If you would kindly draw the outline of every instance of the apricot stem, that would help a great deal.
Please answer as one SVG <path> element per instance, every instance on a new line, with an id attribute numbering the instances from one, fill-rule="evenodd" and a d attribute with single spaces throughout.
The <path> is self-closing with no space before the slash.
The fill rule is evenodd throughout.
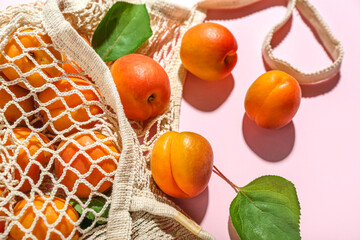
<path id="1" fill-rule="evenodd" d="M 231 53 L 230 53 L 225 57 L 224 61 L 225 65 L 234 64 L 236 63 L 237 57 L 237 53 L 235 52 Z"/>
<path id="2" fill-rule="evenodd" d="M 239 192 L 237 191 L 241 191 L 241 189 L 228 179 L 214 164 L 213 168 L 213 172 L 215 173 L 224 180 L 234 189 L 237 194 Z"/>
<path id="3" fill-rule="evenodd" d="M 152 102 L 154 99 L 155 98 L 153 94 L 149 96 L 148 101 L 148 102 Z"/>
<path id="4" fill-rule="evenodd" d="M 242 195 L 244 195 L 254 206 L 260 210 L 260 212 L 263 212 L 244 192 L 243 192 L 241 188 L 237 186 L 233 183 L 214 165 L 213 168 L 213 172 L 215 173 L 228 183 L 235 191 L 237 194 L 240 191 Z"/>

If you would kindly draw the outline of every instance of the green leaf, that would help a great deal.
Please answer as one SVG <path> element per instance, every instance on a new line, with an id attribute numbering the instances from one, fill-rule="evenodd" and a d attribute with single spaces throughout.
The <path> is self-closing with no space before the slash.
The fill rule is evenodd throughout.
<path id="1" fill-rule="evenodd" d="M 77 212 L 78 212 L 79 216 L 81 216 L 83 211 L 83 209 L 81 205 L 76 201 L 74 200 L 70 200 L 70 203 Z"/>
<path id="2" fill-rule="evenodd" d="M 300 207 L 295 188 L 291 182 L 281 177 L 268 175 L 258 178 L 241 189 L 230 205 L 230 214 L 232 222 L 238 234 L 242 240 L 292 240 L 301 239 L 299 226 L 300 216 Z"/>
<path id="3" fill-rule="evenodd" d="M 105 206 L 107 200 L 103 198 L 99 197 L 95 198 L 92 198 L 90 202 L 87 206 L 88 209 L 93 209 L 96 213 L 100 213 Z M 86 214 L 84 219 L 81 223 L 80 225 L 82 229 L 85 229 L 91 225 L 95 219 L 95 214 L 91 211 L 86 211 Z M 71 199 L 70 203 L 79 214 L 81 216 L 84 212 L 85 211 L 81 205 L 76 201 Z M 110 209 L 110 205 L 108 205 L 101 216 L 102 217 L 107 219 L 108 215 Z M 98 221 L 97 220 L 96 225 L 101 225 L 107 223 L 104 221 Z M 87 202 L 87 199 L 83 199 L 82 202 L 85 203 Z"/>
<path id="4" fill-rule="evenodd" d="M 106 203 L 106 199 L 102 198 L 93 198 L 87 207 L 93 209 L 96 213 L 100 213 L 104 207 Z M 85 217 L 91 220 L 95 220 L 95 215 L 91 212 L 87 212 Z M 106 218 L 108 217 L 108 213 L 110 208 L 110 205 L 108 205 L 104 212 L 101 216 Z"/>
<path id="5" fill-rule="evenodd" d="M 95 50 L 105 62 L 115 60 L 133 52 L 141 46 L 146 40 L 152 36 L 152 32 L 150 24 L 150 18 L 146 8 L 145 4 L 132 4 L 125 2 L 116 2 L 109 10 L 96 29 L 92 39 L 92 46 Z"/>

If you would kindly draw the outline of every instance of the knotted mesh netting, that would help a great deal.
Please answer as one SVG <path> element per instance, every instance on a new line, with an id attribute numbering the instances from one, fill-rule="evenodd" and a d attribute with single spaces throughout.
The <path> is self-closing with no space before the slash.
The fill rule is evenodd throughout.
<path id="1" fill-rule="evenodd" d="M 143 239 L 194 239 L 193 234 L 172 218 L 178 209 L 156 186 L 152 179 L 149 164 L 152 146 L 158 137 L 169 130 L 177 130 L 182 87 L 185 74 L 179 58 L 180 38 L 190 26 L 203 20 L 205 15 L 195 10 L 184 9 L 161 1 L 148 1 L 147 6 L 150 14 L 153 36 L 135 52 L 149 56 L 161 64 L 169 75 L 172 93 L 169 107 L 163 115 L 142 122 L 125 119 L 132 130 L 123 128 L 119 123 L 125 116 L 118 111 L 123 107 L 112 105 L 107 94 L 100 90 L 110 86 L 97 86 L 98 75 L 94 76 L 80 64 L 82 55 L 93 50 L 89 47 L 84 53 L 81 45 L 78 49 L 72 49 L 75 54 L 69 54 L 63 49 L 61 44 L 56 44 L 49 33 L 49 26 L 44 19 L 44 4 L 40 3 L 11 7 L 0 13 L 0 172 L 0 237 L 7 239 L 95 239 L 121 237 Z M 56 3 L 64 18 L 77 33 L 76 37 L 86 45 L 90 47 L 90 40 L 97 26 L 113 2 L 109 1 L 84 1 L 77 3 L 66 1 L 52 1 Z M 119 219 L 117 208 L 128 213 L 128 218 Z M 127 152 L 123 152 L 123 136 L 130 146 Z M 125 158 L 130 164 L 118 167 Z M 116 225 L 117 221 L 128 228 L 123 229 Z M 114 185 L 119 186 L 120 191 L 114 192 Z M 118 182 L 114 182 L 114 177 L 118 171 Z M 88 62 L 96 61 L 89 57 Z"/>

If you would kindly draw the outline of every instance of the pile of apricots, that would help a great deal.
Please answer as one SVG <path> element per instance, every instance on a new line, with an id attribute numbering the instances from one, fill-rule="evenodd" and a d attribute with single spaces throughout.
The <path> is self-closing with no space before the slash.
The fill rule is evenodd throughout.
<path id="1" fill-rule="evenodd" d="M 0 168 L 1 173 L 6 184 L 0 182 L 0 202 L 9 195 L 9 190 L 4 185 L 10 185 L 12 190 L 21 192 L 29 196 L 19 200 L 10 208 L 8 199 L 3 207 L 9 211 L 0 211 L 0 234 L 4 232 L 6 223 L 3 219 L 7 217 L 11 208 L 15 220 L 9 232 L 9 239 L 22 239 L 29 232 L 39 239 L 45 239 L 49 231 L 48 226 L 57 222 L 50 234 L 50 239 L 79 239 L 79 232 L 73 230 L 79 218 L 78 214 L 72 206 L 62 198 L 37 194 L 29 194 L 33 186 L 39 188 L 44 179 L 43 170 L 49 173 L 54 170 L 57 181 L 67 188 L 63 189 L 66 194 L 73 194 L 80 198 L 88 198 L 99 193 L 103 193 L 111 188 L 120 153 L 116 143 L 111 141 L 109 137 L 99 132 L 92 130 L 98 122 L 94 120 L 104 115 L 100 102 L 101 94 L 91 83 L 78 65 L 74 62 L 66 61 L 66 57 L 52 47 L 52 42 L 49 36 L 31 28 L 13 32 L 12 37 L 5 46 L 4 55 L 0 53 L 1 77 L 9 83 L 1 83 L 0 98 L 0 107 L 3 112 L 3 120 L 10 128 L 0 134 L 2 153 L 0 157 L 0 166 L 6 166 L 14 160 L 16 164 L 12 170 Z M 46 129 L 45 134 L 36 131 L 37 127 L 29 127 L 38 112 Z M 62 141 L 58 143 L 51 140 L 53 136 L 59 136 Z M 34 229 L 33 224 L 37 215 L 41 217 L 37 218 Z M 47 83 L 46 78 L 55 80 Z M 59 214 L 63 209 L 66 214 Z M 53 158 L 55 152 L 57 157 Z M 31 205 L 26 201 L 31 201 Z"/>
<path id="2" fill-rule="evenodd" d="M 66 57 L 52 47 L 50 36 L 29 28 L 15 33 L 22 47 L 12 38 L 6 45 L 4 50 L 6 56 L 0 54 L 0 65 L 12 63 L 1 68 L 2 76 L 5 80 L 14 83 L 0 89 L 0 105 L 6 122 L 13 125 L 11 132 L 1 135 L 0 139 L 8 153 L 0 155 L 0 164 L 14 158 L 19 167 L 14 172 L 14 190 L 28 193 L 33 185 L 40 186 L 42 180 L 40 171 L 52 169 L 47 166 L 56 150 L 59 157 L 54 160 L 54 171 L 59 183 L 66 186 L 66 192 L 87 199 L 94 191 L 103 193 L 111 188 L 113 174 L 116 170 L 120 152 L 115 143 L 102 133 L 90 130 L 98 123 L 92 116 L 101 117 L 104 113 L 98 103 L 102 95 L 87 79 L 88 77 L 74 61 L 66 62 Z M 164 134 L 154 143 L 150 165 L 153 177 L 158 187 L 165 193 L 171 196 L 181 198 L 190 198 L 200 194 L 207 186 L 213 170 L 213 151 L 211 145 L 204 137 L 192 132 L 179 133 L 171 131 Z M 138 54 L 130 54 L 116 60 L 112 65 L 110 70 L 127 118 L 136 121 L 143 121 L 163 114 L 168 110 L 171 94 L 170 82 L 167 74 L 160 64 L 149 57 Z M 221 80 L 230 74 L 237 62 L 237 42 L 231 32 L 223 26 L 213 23 L 203 23 L 193 27 L 186 32 L 181 42 L 180 55 L 184 67 L 199 78 L 210 81 Z M 298 82 L 292 76 L 280 71 L 269 71 L 260 76 L 250 87 L 245 97 L 245 108 L 247 115 L 262 127 L 272 129 L 281 128 L 290 122 L 300 105 L 301 93 Z M 29 229 L 37 214 L 41 214 L 32 233 L 39 239 L 44 239 L 48 231 L 47 225 L 58 222 L 54 229 L 50 234 L 50 239 L 62 239 L 59 233 L 68 239 L 79 239 L 79 232 L 73 231 L 75 222 L 80 218 L 73 207 L 60 198 L 36 195 L 32 201 L 35 208 L 28 206 L 25 200 L 18 201 L 13 209 L 17 222 L 10 231 L 10 238 L 21 239 L 27 234 L 22 229 Z M 47 132 L 53 135 L 62 135 L 67 138 L 55 147 L 49 137 L 25 127 L 34 118 L 32 114 L 38 105 L 42 106 L 40 113 Z M 8 191 L 4 186 L 0 191 L 0 199 L 6 198 Z M 4 232 L 5 222 L 3 219 L 0 223 L 0 233 Z M 62 79 L 47 83 L 44 77 Z M 58 212 L 65 207 L 67 218 Z M 15 152 L 11 146 L 15 144 L 20 145 Z M 0 210 L 0 216 L 6 216 L 6 212 Z M 36 88 L 36 94 L 29 93 Z M 90 42 L 83 36 L 82 37 L 91 46 Z M 89 129 L 83 133 L 80 129 Z M 40 46 L 39 50 L 31 50 Z M 77 78 L 80 73 L 83 77 Z"/>

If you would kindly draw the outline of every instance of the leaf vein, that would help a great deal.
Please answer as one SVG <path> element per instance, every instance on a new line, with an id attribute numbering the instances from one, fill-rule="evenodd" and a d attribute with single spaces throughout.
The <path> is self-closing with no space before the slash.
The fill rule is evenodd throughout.
<path id="1" fill-rule="evenodd" d="M 126 31 L 125 30 L 129 27 L 129 24 L 131 27 L 131 20 L 135 19 L 136 17 L 134 16 L 128 20 L 126 24 L 121 30 L 116 39 L 109 49 L 105 55 L 103 60 L 107 59 L 106 58 L 112 50 L 113 49 L 115 45 L 117 45 L 118 42 L 122 36 L 122 33 Z M 139 11 L 137 8 L 135 12 L 137 14 Z"/>

